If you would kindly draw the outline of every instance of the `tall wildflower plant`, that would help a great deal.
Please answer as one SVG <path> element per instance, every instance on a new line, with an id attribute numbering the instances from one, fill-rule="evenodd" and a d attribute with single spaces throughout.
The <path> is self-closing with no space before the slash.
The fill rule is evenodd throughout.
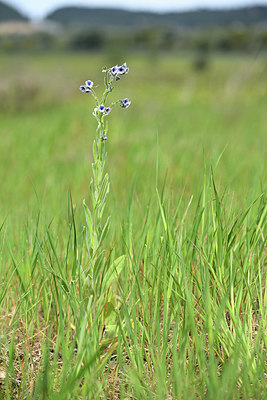
<path id="1" fill-rule="evenodd" d="M 129 70 L 125 62 L 122 66 L 117 65 L 110 68 L 105 67 L 102 71 L 104 74 L 104 84 L 105 88 L 101 98 L 96 95 L 93 81 L 87 80 L 84 85 L 80 86 L 80 90 L 85 94 L 93 96 L 95 103 L 93 114 L 97 122 L 96 136 L 93 145 L 93 149 L 92 178 L 90 184 L 91 210 L 84 201 L 84 206 L 86 218 L 86 239 L 89 258 L 89 269 L 85 273 L 86 277 L 90 279 L 92 288 L 95 294 L 100 281 L 103 285 L 105 280 L 107 285 L 111 278 L 110 274 L 106 274 L 106 280 L 103 276 L 103 270 L 105 250 L 103 247 L 103 241 L 107 234 L 110 224 L 110 216 L 104 219 L 103 215 L 110 186 L 109 176 L 105 169 L 107 155 L 106 148 L 106 144 L 108 137 L 108 129 L 107 118 L 117 104 L 125 109 L 129 107 L 131 103 L 128 98 L 121 99 L 108 103 L 109 96 L 114 88 L 114 84 L 121 79 L 122 76 L 128 74 Z M 121 264 L 122 257 L 116 261 L 114 266 L 117 267 Z"/>

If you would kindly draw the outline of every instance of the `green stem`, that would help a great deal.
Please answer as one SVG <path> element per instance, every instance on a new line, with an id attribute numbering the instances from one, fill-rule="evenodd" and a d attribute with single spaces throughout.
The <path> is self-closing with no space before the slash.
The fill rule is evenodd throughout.
<path id="1" fill-rule="evenodd" d="M 101 116 L 97 130 L 97 133 L 95 143 L 95 147 L 92 169 L 93 167 L 93 171 L 92 190 L 91 192 L 93 209 L 92 216 L 92 227 L 93 243 L 91 243 L 91 259 L 92 265 L 94 264 L 98 255 L 98 250 L 103 230 L 102 218 L 104 203 L 106 199 L 106 195 L 108 194 L 109 183 L 108 174 L 104 175 L 104 170 L 106 158 L 105 148 L 105 144 L 101 137 L 105 131 L 105 125 L 103 120 L 103 116 Z M 105 193 L 105 190 L 104 184 L 108 185 Z"/>

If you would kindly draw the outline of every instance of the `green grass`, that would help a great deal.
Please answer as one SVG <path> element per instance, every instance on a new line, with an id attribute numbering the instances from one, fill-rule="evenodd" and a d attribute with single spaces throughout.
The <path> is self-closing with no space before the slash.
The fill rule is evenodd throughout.
<path id="1" fill-rule="evenodd" d="M 266 214 L 264 149 L 266 145 L 266 58 L 214 56 L 207 70 L 197 72 L 193 70 L 191 57 L 165 55 L 155 59 L 131 54 L 127 59 L 131 70 L 124 82 L 116 88 L 116 97 L 129 97 L 133 103 L 126 112 L 113 111 L 110 117 L 107 168 L 110 174 L 111 188 L 107 211 L 112 217 L 110 234 L 105 243 L 107 249 L 98 286 L 83 274 L 88 268 L 82 199 L 88 200 L 91 155 L 90 150 L 95 130 L 95 122 L 91 114 L 94 102 L 77 90 L 85 78 L 101 83 L 100 67 L 117 62 L 104 55 L 54 55 L 0 58 L 0 114 L 0 156 L 1 160 L 0 235 L 0 398 L 51 399 L 259 399 L 263 398 L 266 386 L 266 271 L 264 260 Z"/>

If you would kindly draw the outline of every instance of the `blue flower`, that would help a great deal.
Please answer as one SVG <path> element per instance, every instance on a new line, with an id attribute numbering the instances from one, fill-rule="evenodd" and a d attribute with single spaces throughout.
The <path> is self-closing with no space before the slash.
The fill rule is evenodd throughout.
<path id="1" fill-rule="evenodd" d="M 123 108 L 128 108 L 130 106 L 131 102 L 128 98 L 126 98 L 122 100 L 119 100 L 120 106 Z"/>
<path id="2" fill-rule="evenodd" d="M 104 112 L 106 115 L 110 113 L 111 109 L 110 107 L 106 107 L 105 110 L 105 112 Z"/>
<path id="3" fill-rule="evenodd" d="M 105 113 L 105 109 L 106 109 L 104 105 L 100 105 L 98 108 L 98 111 L 101 113 Z"/>
<path id="4" fill-rule="evenodd" d="M 112 75 L 115 76 L 118 74 L 118 65 L 114 66 L 110 69 Z"/>
<path id="5" fill-rule="evenodd" d="M 125 67 L 124 66 L 120 66 L 118 69 L 118 74 L 121 75 L 125 74 Z"/>
<path id="6" fill-rule="evenodd" d="M 93 81 L 89 80 L 88 79 L 85 83 L 88 88 L 91 89 L 92 89 L 93 85 L 94 85 Z"/>
<path id="7" fill-rule="evenodd" d="M 118 74 L 121 75 L 128 74 L 129 70 L 128 66 L 127 68 L 127 63 L 125 62 L 124 64 L 118 67 Z"/>

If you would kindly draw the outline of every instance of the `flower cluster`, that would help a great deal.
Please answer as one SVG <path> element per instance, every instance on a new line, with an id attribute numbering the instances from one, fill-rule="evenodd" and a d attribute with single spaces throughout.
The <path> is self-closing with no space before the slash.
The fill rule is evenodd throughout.
<path id="1" fill-rule="evenodd" d="M 97 120 L 98 124 L 98 128 L 99 136 L 102 140 L 107 140 L 106 131 L 107 133 L 107 128 L 103 117 L 109 114 L 114 106 L 118 104 L 123 108 L 128 108 L 132 102 L 127 98 L 118 100 L 111 103 L 109 107 L 105 105 L 107 100 L 108 95 L 112 92 L 114 83 L 115 81 L 119 80 L 121 75 L 128 74 L 129 70 L 125 61 L 122 65 L 116 65 L 110 68 L 105 67 L 102 71 L 105 73 L 104 83 L 106 88 L 100 100 L 93 89 L 94 83 L 90 80 L 85 81 L 85 85 L 80 86 L 81 91 L 86 94 L 92 94 L 93 98 L 95 99 L 96 105 L 94 109 L 93 114 Z"/>
<path id="2" fill-rule="evenodd" d="M 120 77 L 118 76 L 128 74 L 129 70 L 129 68 L 127 66 L 126 62 L 120 66 L 118 65 L 114 66 L 110 69 L 110 73 L 114 76 L 116 80 L 120 79 Z"/>
<path id="3" fill-rule="evenodd" d="M 91 80 L 87 80 L 85 83 L 85 85 L 80 86 L 80 90 L 84 93 L 89 94 L 93 91 L 92 90 L 94 84 Z"/>
<path id="4" fill-rule="evenodd" d="M 110 113 L 111 109 L 110 107 L 105 107 L 102 103 L 101 105 L 95 108 L 93 114 L 94 115 L 98 114 L 96 113 L 99 112 L 101 114 L 106 115 Z"/>

